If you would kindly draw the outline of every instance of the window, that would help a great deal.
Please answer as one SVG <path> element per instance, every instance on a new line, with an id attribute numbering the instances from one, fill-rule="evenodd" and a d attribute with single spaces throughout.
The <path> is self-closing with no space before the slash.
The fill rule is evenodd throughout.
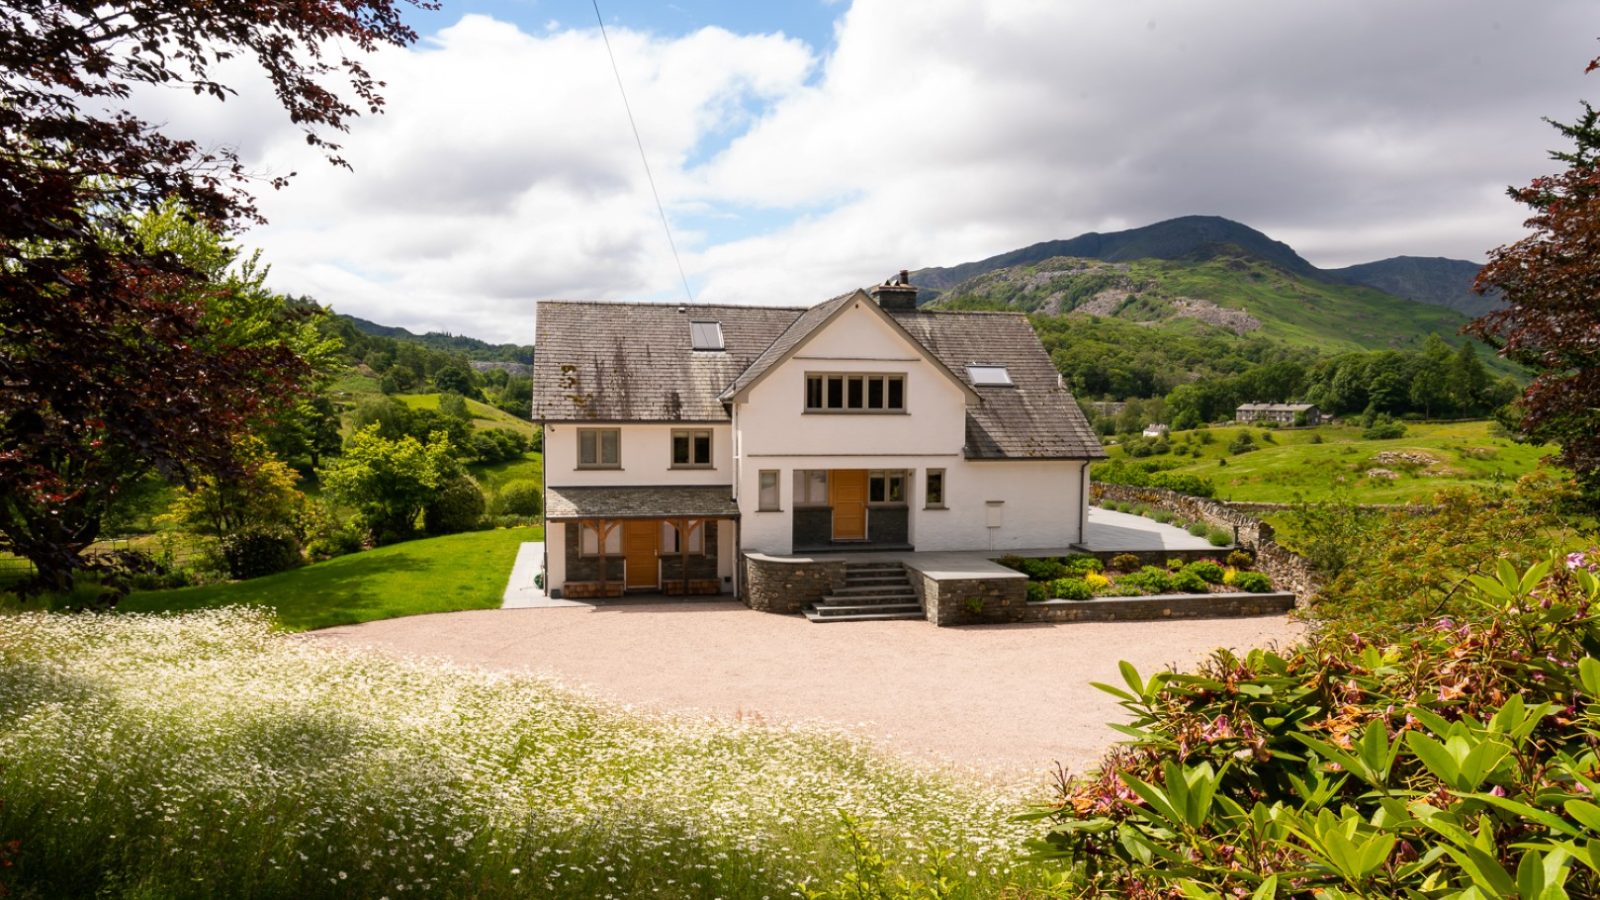
<path id="1" fill-rule="evenodd" d="M 692 350 L 701 351 L 724 351 L 724 345 L 720 322 L 716 321 L 691 321 L 690 325 Z"/>
<path id="2" fill-rule="evenodd" d="M 599 556 L 598 531 L 594 526 L 585 523 L 581 527 L 580 556 Z M 620 554 L 622 527 L 620 523 L 612 522 L 611 528 L 606 537 L 606 555 Z"/>
<path id="3" fill-rule="evenodd" d="M 894 505 L 904 505 L 906 501 L 905 491 L 906 473 L 902 471 L 871 471 L 868 477 L 868 502 L 873 504 Z"/>
<path id="4" fill-rule="evenodd" d="M 779 472 L 775 470 L 761 470 L 758 475 L 758 509 L 762 511 L 780 511 L 779 483 Z"/>
<path id="5" fill-rule="evenodd" d="M 586 468 L 620 468 L 620 430 L 613 428 L 605 429 L 578 429 L 578 466 Z"/>
<path id="6" fill-rule="evenodd" d="M 712 433 L 708 428 L 703 430 L 674 430 L 671 437 L 672 451 L 672 467 L 677 468 L 712 467 L 711 455 Z"/>
<path id="7" fill-rule="evenodd" d="M 904 412 L 904 376 L 896 374 L 842 374 L 814 375 L 808 374 L 806 378 L 806 411 L 883 412 Z"/>
<path id="8" fill-rule="evenodd" d="M 945 469 L 927 469 L 925 480 L 925 507 L 932 509 L 941 509 L 945 507 L 944 491 L 945 487 Z"/>
<path id="9" fill-rule="evenodd" d="M 794 470 L 794 480 L 793 503 L 796 507 L 809 506 L 825 506 L 829 505 L 828 486 L 828 470 Z"/>
<path id="10" fill-rule="evenodd" d="M 660 546 L 662 554 L 682 554 L 686 549 L 679 544 L 680 531 L 676 524 L 669 522 L 662 522 Z M 692 555 L 704 555 L 704 536 L 706 528 L 704 523 L 689 525 L 686 551 Z"/>
<path id="11" fill-rule="evenodd" d="M 1007 367 L 1002 365 L 967 365 L 967 371 L 972 384 L 976 386 L 1009 386 L 1013 384 Z"/>

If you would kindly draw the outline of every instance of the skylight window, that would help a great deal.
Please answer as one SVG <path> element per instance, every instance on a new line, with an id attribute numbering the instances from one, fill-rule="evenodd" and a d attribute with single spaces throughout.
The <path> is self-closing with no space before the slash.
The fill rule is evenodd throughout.
<path id="1" fill-rule="evenodd" d="M 967 371 L 972 384 L 976 386 L 1009 386 L 1013 384 L 1007 367 L 1002 365 L 968 365 Z"/>
<path id="2" fill-rule="evenodd" d="M 692 350 L 701 351 L 720 351 L 725 350 L 720 322 L 716 321 L 690 321 Z"/>

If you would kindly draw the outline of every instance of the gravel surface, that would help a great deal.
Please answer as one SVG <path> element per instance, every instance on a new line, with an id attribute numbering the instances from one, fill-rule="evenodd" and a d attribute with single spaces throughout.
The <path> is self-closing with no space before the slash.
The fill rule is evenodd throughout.
<path id="1" fill-rule="evenodd" d="M 1092 681 L 1121 684 L 1117 661 L 1131 660 L 1145 676 L 1163 666 L 1188 666 L 1222 645 L 1237 650 L 1295 641 L 1302 628 L 1284 617 L 1120 623 L 1039 624 L 938 628 L 921 621 L 811 623 L 801 617 L 754 613 L 736 602 L 626 603 L 584 608 L 491 610 L 408 617 L 312 632 L 314 639 L 364 645 L 492 669 L 529 671 L 553 676 L 569 685 L 647 709 L 726 716 L 780 723 L 821 723 L 865 737 L 909 758 L 1005 778 L 1048 778 L 1057 761 L 1079 772 L 1119 737 L 1106 723 L 1125 719 L 1114 699 L 1088 685 Z"/>

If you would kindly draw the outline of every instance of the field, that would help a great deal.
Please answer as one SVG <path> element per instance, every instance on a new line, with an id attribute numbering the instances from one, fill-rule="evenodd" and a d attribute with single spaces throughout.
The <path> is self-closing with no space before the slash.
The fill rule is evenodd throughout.
<path id="1" fill-rule="evenodd" d="M 195 610 L 255 604 L 271 610 L 282 627 L 295 631 L 434 612 L 497 608 L 501 603 L 513 561 L 522 542 L 543 540 L 543 528 L 515 528 L 473 532 L 405 542 L 341 557 L 270 576 L 247 581 L 132 594 L 117 607 L 122 613 Z"/>
<path id="2" fill-rule="evenodd" d="M 1337 488 L 1347 489 L 1352 500 L 1361 503 L 1428 502 L 1440 488 L 1482 486 L 1516 479 L 1532 470 L 1554 448 L 1523 445 L 1492 435 L 1487 420 L 1440 424 L 1408 424 L 1405 437 L 1386 440 L 1363 440 L 1360 428 L 1346 426 L 1283 430 L 1229 427 L 1174 433 L 1168 441 L 1174 446 L 1197 448 L 1199 456 L 1160 455 L 1144 459 L 1181 463 L 1170 471 L 1201 476 L 1214 482 L 1218 499 L 1265 502 L 1319 501 L 1329 499 Z M 1241 430 L 1249 430 L 1259 450 L 1232 456 L 1228 448 Z M 1125 458 L 1124 448 L 1108 446 L 1112 459 Z M 1200 443 L 1207 434 L 1211 443 Z"/>
<path id="3" fill-rule="evenodd" d="M 475 400 L 467 399 L 466 403 L 473 427 L 478 429 L 495 428 L 504 428 L 518 432 L 532 440 L 538 428 L 530 421 L 519 418 L 496 408 Z M 441 395 L 437 393 L 429 394 L 397 394 L 393 397 L 413 409 L 438 410 Z"/>
<path id="4" fill-rule="evenodd" d="M 232 608 L 175 616 L 9 615 L 0 620 L 0 855 L 0 882 L 19 897 L 310 898 L 437 896 L 462 898 L 795 897 L 802 882 L 838 897 L 887 897 L 901 875 L 944 889 L 893 896 L 972 898 L 1022 895 L 1040 876 L 1015 862 L 1037 826 L 1013 820 L 1038 795 L 920 770 L 826 731 L 640 713 L 569 691 L 541 678 L 490 674 L 334 647 L 276 631 L 266 613 Z M 858 852 L 845 828 L 873 848 Z"/>

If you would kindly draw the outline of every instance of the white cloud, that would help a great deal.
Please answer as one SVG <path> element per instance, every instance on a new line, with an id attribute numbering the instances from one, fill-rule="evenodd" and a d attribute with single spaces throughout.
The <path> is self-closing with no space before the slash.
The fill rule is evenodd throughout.
<path id="1" fill-rule="evenodd" d="M 1052 0 L 858 0 L 841 14 L 827 59 L 796 40 L 707 29 L 677 38 L 608 30 L 687 267 L 705 299 L 807 304 L 906 267 L 954 264 L 1042 240 L 1135 226 L 1190 213 L 1228 215 L 1288 242 L 1318 264 L 1334 266 L 1404 253 L 1472 258 L 1518 235 L 1522 215 L 1502 190 L 1550 168 L 1543 150 L 1559 142 L 1539 116 L 1569 117 L 1588 88 L 1580 72 L 1594 49 L 1579 0 L 1512 6 L 1490 0 L 1356 0 L 1340 4 Z M 469 16 L 410 50 L 385 50 L 371 64 L 386 82 L 387 115 L 361 120 L 343 142 L 354 174 L 319 163 L 258 87 L 221 110 L 174 99 L 153 107 L 180 132 L 235 140 L 260 167 L 301 173 L 287 190 L 261 198 L 272 224 L 245 238 L 266 248 L 276 285 L 382 322 L 529 342 L 532 301 L 540 297 L 674 297 L 677 280 L 598 31 L 557 25 L 531 35 L 489 17 Z"/>

